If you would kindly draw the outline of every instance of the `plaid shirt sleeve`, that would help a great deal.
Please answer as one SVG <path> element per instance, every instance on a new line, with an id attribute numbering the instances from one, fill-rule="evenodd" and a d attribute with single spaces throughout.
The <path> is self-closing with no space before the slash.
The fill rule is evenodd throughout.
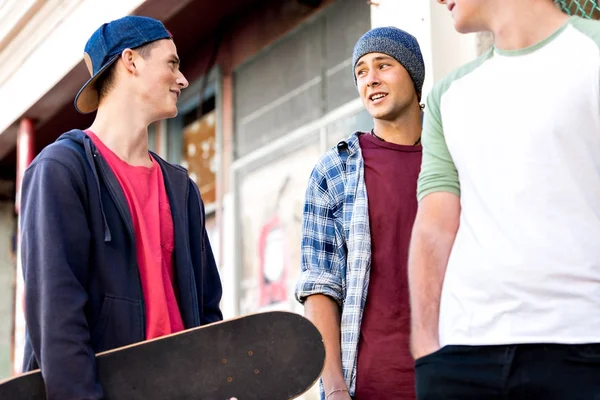
<path id="1" fill-rule="evenodd" d="M 310 177 L 306 194 L 303 215 L 301 261 L 301 273 L 296 288 L 296 299 L 302 304 L 309 295 L 322 294 L 331 297 L 341 306 L 343 302 L 344 283 L 343 270 L 343 246 L 340 246 L 342 237 L 335 221 L 333 203 L 323 163 L 319 163 L 314 169 Z"/>

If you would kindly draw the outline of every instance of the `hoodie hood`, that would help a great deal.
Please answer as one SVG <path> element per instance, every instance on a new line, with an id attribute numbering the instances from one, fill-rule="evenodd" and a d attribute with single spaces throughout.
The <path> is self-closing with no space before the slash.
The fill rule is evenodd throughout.
<path id="1" fill-rule="evenodd" d="M 96 188 L 98 192 L 98 196 L 101 196 L 100 180 L 96 163 L 99 153 L 91 139 L 84 131 L 75 129 L 61 135 L 56 141 L 57 142 L 65 141 L 64 144 L 71 146 L 77 146 L 80 153 L 82 148 L 86 158 L 94 175 L 96 184 Z M 104 241 L 109 242 L 112 240 L 111 233 L 109 228 L 102 201 L 99 202 L 104 223 Z"/>

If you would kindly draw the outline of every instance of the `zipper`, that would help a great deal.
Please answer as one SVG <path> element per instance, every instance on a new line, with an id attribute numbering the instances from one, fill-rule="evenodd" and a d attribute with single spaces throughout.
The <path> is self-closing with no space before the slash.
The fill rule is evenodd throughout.
<path id="1" fill-rule="evenodd" d="M 106 184 L 109 193 L 119 212 L 125 223 L 129 236 L 132 241 L 134 250 L 136 247 L 135 235 L 131 218 L 128 218 L 128 214 L 125 207 L 124 207 L 115 187 L 115 183 L 108 179 L 106 179 L 107 176 L 105 168 L 101 161 L 97 163 L 100 168 L 102 176 Z M 139 269 L 137 262 L 137 253 L 135 256 L 136 261 L 135 264 L 135 274 L 141 301 L 142 309 L 142 340 L 146 340 L 146 315 L 145 302 Z M 93 152 L 94 158 L 97 158 L 97 153 Z"/>

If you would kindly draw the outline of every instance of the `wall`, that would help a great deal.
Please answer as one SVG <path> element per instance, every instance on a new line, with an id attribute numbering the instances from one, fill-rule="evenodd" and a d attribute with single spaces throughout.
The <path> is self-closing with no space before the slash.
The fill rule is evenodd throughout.
<path id="1" fill-rule="evenodd" d="M 236 295 L 224 297 L 222 307 L 227 318 L 239 314 L 238 283 L 241 278 L 235 268 L 235 255 L 241 251 L 241 244 L 235 242 L 235 233 L 240 227 L 236 218 L 232 215 L 235 202 L 232 196 L 232 165 L 234 121 L 233 95 L 234 87 L 232 76 L 233 69 L 273 43 L 277 39 L 296 27 L 333 2 L 327 1 L 317 10 L 298 5 L 295 1 L 287 0 L 275 5 L 271 4 L 249 10 L 244 18 L 231 19 L 226 27 L 227 33 L 221 40 L 216 59 L 222 74 L 221 123 L 222 141 L 221 156 L 222 180 L 219 184 L 220 200 L 217 210 L 220 232 L 220 253 L 222 279 L 225 293 L 232 293 Z M 476 55 L 476 35 L 459 35 L 454 29 L 451 16 L 443 6 L 438 5 L 435 0 L 381 0 L 372 5 L 372 26 L 394 25 L 413 33 L 420 42 L 424 56 L 427 70 L 424 94 L 428 92 L 433 84 L 453 69 L 473 59 Z M 206 61 L 214 44 L 214 37 L 204 41 L 206 47 L 194 53 L 195 62 L 191 62 L 187 78 L 198 77 L 206 67 Z"/>
<path id="2" fill-rule="evenodd" d="M 476 58 L 477 56 L 477 34 L 460 34 L 455 31 L 452 17 L 446 6 L 438 4 L 435 0 L 430 0 L 431 14 L 432 49 L 433 59 L 433 76 L 435 83 L 458 67 Z"/>
<path id="3" fill-rule="evenodd" d="M 15 273 L 15 263 L 10 254 L 11 242 L 12 233 L 16 223 L 13 218 L 14 202 L 0 202 L 0 380 L 9 377 L 11 373 L 11 344 L 13 304 L 13 288 Z"/>
<path id="4" fill-rule="evenodd" d="M 476 34 L 463 35 L 455 32 L 451 15 L 443 5 L 438 4 L 436 0 L 380 0 L 372 4 L 372 21 L 373 27 L 392 25 L 404 30 L 414 35 L 419 42 L 425 63 L 426 75 L 423 90 L 423 99 L 428 94 L 434 84 L 454 69 L 476 58 L 477 46 Z"/>
<path id="5" fill-rule="evenodd" d="M 332 0 L 323 1 L 322 6 L 316 9 L 299 4 L 296 0 L 286 0 L 279 2 L 269 2 L 242 10 L 226 19 L 221 29 L 226 33 L 220 37 L 214 35 L 204 38 L 202 46 L 194 50 L 193 54 L 185 55 L 186 65 L 183 71 L 190 82 L 200 79 L 212 67 L 206 62 L 213 57 L 221 73 L 220 104 L 221 113 L 220 128 L 220 179 L 217 184 L 217 205 L 216 214 L 220 237 L 218 248 L 213 248 L 221 261 L 220 266 L 221 278 L 225 295 L 221 305 L 225 318 L 230 318 L 239 315 L 237 285 L 238 278 L 235 267 L 236 246 L 234 236 L 236 225 L 233 215 L 233 204 L 231 181 L 231 165 L 233 161 L 233 145 L 234 123 L 233 94 L 234 87 L 232 73 L 235 67 L 246 61 L 309 18 L 324 7 L 330 4 Z M 215 48 L 216 40 L 217 55 L 212 54 Z"/>

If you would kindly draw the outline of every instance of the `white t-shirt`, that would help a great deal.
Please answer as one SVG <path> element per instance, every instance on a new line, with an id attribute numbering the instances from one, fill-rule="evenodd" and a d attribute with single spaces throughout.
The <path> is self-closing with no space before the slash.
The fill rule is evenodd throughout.
<path id="1" fill-rule="evenodd" d="M 460 196 L 461 210 L 460 225 L 447 267 L 441 298 L 439 329 L 441 345 L 452 344 L 484 345 L 518 343 L 577 343 L 600 342 L 600 22 L 572 17 L 562 28 L 540 43 L 520 51 L 504 51 L 495 49 L 456 71 L 436 85 L 428 99 L 423 134 L 423 162 L 418 191 L 419 200 L 433 192 L 446 191 Z"/>

